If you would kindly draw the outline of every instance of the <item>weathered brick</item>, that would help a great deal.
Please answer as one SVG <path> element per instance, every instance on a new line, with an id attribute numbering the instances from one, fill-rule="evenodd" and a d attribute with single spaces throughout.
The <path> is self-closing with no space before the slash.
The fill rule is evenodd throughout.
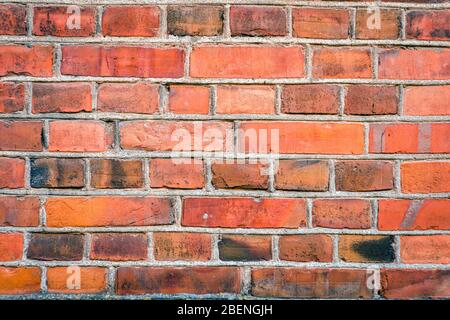
<path id="1" fill-rule="evenodd" d="M 32 197 L 0 196 L 0 226 L 27 227 L 37 226 L 39 222 L 39 209 L 40 205 L 38 197 Z"/>
<path id="2" fill-rule="evenodd" d="M 72 234 L 64 233 L 66 234 L 43 233 L 33 233 L 30 238 L 27 253 L 27 258 L 34 260 L 42 260 L 74 261 L 83 259 L 84 245 L 84 236 L 81 234 Z"/>
<path id="3" fill-rule="evenodd" d="M 0 261 L 4 262 L 5 261 L 14 261 L 22 259 L 23 253 L 23 233 L 0 233 Z M 0 287 L 1 289 L 1 284 Z"/>
<path id="4" fill-rule="evenodd" d="M 291 268 L 253 268 L 252 275 L 251 291 L 253 295 L 263 297 L 296 298 L 353 298 L 371 298 L 372 294 L 366 284 L 366 270 L 356 269 L 313 269 Z"/>
<path id="5" fill-rule="evenodd" d="M 39 267 L 0 267 L 0 294 L 11 294 L 18 295 L 34 293 L 39 293 L 40 290 L 41 272 Z"/>
<path id="6" fill-rule="evenodd" d="M 381 230 L 428 230 L 432 229 L 441 230 L 450 230 L 450 200 L 446 199 L 405 200 L 395 199 L 378 200 L 378 228 Z"/>
<path id="7" fill-rule="evenodd" d="M 106 151 L 111 147 L 113 140 L 112 126 L 109 124 L 101 121 L 93 120 L 56 120 L 49 123 L 49 144 L 48 149 L 49 151 L 70 152 L 101 152 Z"/>
<path id="8" fill-rule="evenodd" d="M 200 6 L 168 6 L 167 11 L 167 28 L 169 34 L 177 36 L 213 36 L 222 34 L 223 28 L 223 7 L 219 6 L 207 6 L 204 5 Z"/>
<path id="9" fill-rule="evenodd" d="M 169 111 L 178 114 L 208 114 L 210 107 L 210 91 L 209 87 L 204 86 L 184 85 L 170 85 L 169 90 L 169 100 L 168 107 Z"/>
<path id="10" fill-rule="evenodd" d="M 184 70 L 184 51 L 177 48 L 160 48 L 138 47 L 98 46 L 88 45 L 72 46 L 62 46 L 62 52 L 61 73 L 65 75 L 115 77 L 132 77 L 179 78 L 183 76 Z"/>
<path id="11" fill-rule="evenodd" d="M 8 158 L 0 157 L 0 188 L 21 188 L 25 186 L 25 161 L 20 158 Z"/>
<path id="12" fill-rule="evenodd" d="M 272 260 L 272 248 L 271 250 L 272 242 L 271 237 L 263 235 L 222 235 L 218 243 L 219 255 L 220 260 L 225 261 L 251 261 Z"/>
<path id="13" fill-rule="evenodd" d="M 316 160 L 279 160 L 275 178 L 275 188 L 283 190 L 316 191 L 324 191 L 328 190 L 329 178 L 329 169 L 326 161 Z"/>
<path id="14" fill-rule="evenodd" d="M 101 267 L 66 266 L 68 267 L 51 267 L 47 268 L 47 288 L 49 293 L 54 293 L 77 294 L 82 293 L 87 294 L 102 293 L 106 291 L 107 283 L 107 268 Z M 79 270 L 80 280 L 78 288 L 78 283 L 72 281 L 74 274 L 78 274 L 76 270 Z"/>
<path id="15" fill-rule="evenodd" d="M 401 13 L 400 10 L 392 9 L 374 9 L 370 7 L 366 9 L 358 9 L 356 12 L 356 26 L 355 30 L 356 38 L 361 39 L 378 39 L 382 40 L 387 39 L 396 39 L 399 37 L 400 25 L 400 17 Z"/>
<path id="16" fill-rule="evenodd" d="M 306 84 L 304 85 L 288 85 L 283 87 L 281 98 L 281 112 L 286 113 L 290 113 L 297 114 L 295 113 L 308 114 L 312 113 L 319 114 L 337 114 L 339 107 L 339 87 L 335 85 L 326 85 Z"/>
<path id="17" fill-rule="evenodd" d="M 269 198 L 263 199 L 241 198 L 221 198 L 184 198 L 183 203 L 183 207 L 182 226 L 211 227 L 238 228 L 293 228 L 304 227 L 306 224 L 306 209 L 304 199 L 295 199 Z"/>
<path id="18" fill-rule="evenodd" d="M 450 162 L 433 162 L 405 162 L 401 164 L 401 180 L 402 192 L 407 193 L 427 193 L 450 192 Z"/>
<path id="19" fill-rule="evenodd" d="M 42 135 L 43 125 L 41 121 L 28 121 L 14 120 L 16 121 L 0 120 L 0 137 L 9 137 L 6 139 L 2 138 L 0 141 L 0 150 L 23 151 L 42 151 Z"/>
<path id="20" fill-rule="evenodd" d="M 406 38 L 410 39 L 433 40 L 450 40 L 450 10 L 429 10 L 427 11 L 409 11 L 406 15 Z"/>
<path id="21" fill-rule="evenodd" d="M 268 189 L 269 171 L 268 164 L 258 163 L 226 163 L 226 161 L 213 162 L 211 166 L 212 176 L 212 184 L 217 188 L 231 188 L 254 189 Z"/>
<path id="22" fill-rule="evenodd" d="M 347 86 L 345 101 L 345 113 L 353 115 L 388 115 L 397 113 L 398 105 L 398 89 L 394 86 L 380 86 L 358 85 Z"/>
<path id="23" fill-rule="evenodd" d="M 310 38 L 335 39 L 346 39 L 349 37 L 350 25 L 350 15 L 348 10 L 344 9 L 333 9 L 311 8 L 294 8 L 292 11 L 292 20 L 293 34 L 295 37 Z"/>
<path id="24" fill-rule="evenodd" d="M 122 295 L 127 294 L 143 294 L 147 293 L 172 294 L 190 293 L 197 294 L 230 293 L 238 293 L 240 290 L 240 272 L 239 268 L 233 267 L 119 267 L 117 271 L 117 284 L 116 289 L 118 294 Z"/>
<path id="25" fill-rule="evenodd" d="M 306 234 L 302 235 L 285 235 L 280 237 L 279 242 L 279 258 L 282 260 L 305 262 L 332 262 L 333 258 L 333 240 L 329 235 L 319 234 Z"/>
<path id="26" fill-rule="evenodd" d="M 154 6 L 128 6 L 122 5 L 120 6 L 108 6 L 104 9 L 102 19 L 102 33 L 107 36 L 154 37 L 158 35 L 160 22 L 160 11 L 158 7 Z"/>
<path id="27" fill-rule="evenodd" d="M 261 85 L 224 85 L 222 86 L 218 86 L 216 96 L 217 96 L 216 111 L 217 114 L 273 114 L 275 111 L 275 88 L 271 86 Z"/>
<path id="28" fill-rule="evenodd" d="M 212 252 L 211 251 L 211 235 L 198 233 L 176 232 L 155 232 L 152 239 L 154 250 L 154 255 L 156 260 L 171 261 L 183 260 L 184 261 L 207 261 L 211 259 Z"/>
<path id="29" fill-rule="evenodd" d="M 52 76 L 53 70 L 53 47 L 49 46 L 42 46 L 38 45 L 29 47 L 24 45 L 0 45 L 0 76 L 13 75 L 25 75 L 39 77 L 48 77 Z"/>
<path id="30" fill-rule="evenodd" d="M 341 191 L 366 191 L 389 190 L 394 187 L 393 176 L 393 163 L 389 161 L 371 160 L 349 160 L 347 161 L 337 161 L 335 165 L 336 185 L 336 190 Z"/>
<path id="31" fill-rule="evenodd" d="M 347 262 L 386 262 L 384 263 L 394 262 L 395 258 L 394 241 L 394 236 L 374 235 L 339 235 L 339 258 Z"/>
<path id="32" fill-rule="evenodd" d="M 96 22 L 95 23 L 96 11 L 94 7 L 83 7 L 77 6 L 78 11 L 72 10 L 71 6 L 39 6 L 34 8 L 33 19 L 33 34 L 40 36 L 76 37 L 86 36 L 90 36 L 94 35 Z M 76 18 L 73 16 L 79 12 L 80 16 Z"/>
<path id="33" fill-rule="evenodd" d="M 277 46 L 221 46 L 204 45 L 193 48 L 190 60 L 190 75 L 195 78 L 299 78 L 304 76 L 304 47 L 296 46 L 283 47 Z"/>
<path id="34" fill-rule="evenodd" d="M 194 189 L 203 188 L 205 183 L 204 172 L 204 165 L 202 160 L 194 159 L 162 159 L 154 159 L 150 160 L 150 183 L 152 188 L 167 188 L 190 189 Z"/>
<path id="35" fill-rule="evenodd" d="M 450 101 L 450 84 L 445 86 L 407 86 L 404 90 L 403 114 L 407 115 L 426 116 L 450 115 L 450 109 L 447 102 Z"/>
<path id="36" fill-rule="evenodd" d="M 230 30 L 232 36 L 283 36 L 287 34 L 286 25 L 287 27 L 286 9 L 279 7 L 249 6 L 231 6 L 230 11 Z"/>
<path id="37" fill-rule="evenodd" d="M 31 167 L 30 174 L 30 184 L 32 188 L 79 188 L 84 187 L 85 183 L 84 178 L 84 161 L 80 159 L 71 159 L 49 158 L 42 158 L 40 159 L 31 159 L 30 162 Z"/>
<path id="38" fill-rule="evenodd" d="M 45 206 L 47 227 L 96 227 L 119 226 L 142 226 L 172 224 L 170 200 L 166 198 L 140 197 L 118 197 L 54 197 L 47 199 Z"/>
<path id="39" fill-rule="evenodd" d="M 6 82 L 0 82 L 0 113 L 11 113 L 16 112 L 23 111 L 25 104 L 25 88 L 24 84 L 20 83 Z"/>
<path id="40" fill-rule="evenodd" d="M 32 91 L 33 93 L 32 99 L 33 113 L 67 112 L 73 113 L 76 112 L 92 112 L 92 104 L 91 85 L 88 83 L 76 83 L 34 83 Z"/>
<path id="41" fill-rule="evenodd" d="M 450 235 L 409 235 L 400 237 L 400 258 L 403 263 L 425 263 L 450 264 Z"/>
<path id="42" fill-rule="evenodd" d="M 0 7 L 0 35 L 26 35 L 27 31 L 26 20 L 26 12 L 27 8 L 23 5 L 13 4 L 2 4 Z"/>
<path id="43" fill-rule="evenodd" d="M 314 227 L 318 227 L 342 229 L 344 228 L 353 229 L 367 229 L 371 227 L 371 212 L 369 200 L 357 199 L 320 199 L 313 201 L 312 218 Z"/>
<path id="44" fill-rule="evenodd" d="M 132 160 L 110 159 L 90 159 L 91 175 L 91 185 L 95 188 L 139 188 L 143 187 L 143 168 L 141 160 Z"/>
<path id="45" fill-rule="evenodd" d="M 148 242 L 146 234 L 142 233 L 100 233 L 92 235 L 90 254 L 90 259 L 95 260 L 122 261 L 133 261 L 146 260 L 148 256 Z"/>

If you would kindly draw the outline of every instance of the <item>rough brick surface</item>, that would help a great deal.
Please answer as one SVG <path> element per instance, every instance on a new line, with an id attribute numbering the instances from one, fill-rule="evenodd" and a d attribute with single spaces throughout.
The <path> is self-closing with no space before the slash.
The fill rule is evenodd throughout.
<path id="1" fill-rule="evenodd" d="M 34 1 L 2 0 L 0 12 L 0 298 L 143 299 L 249 299 L 285 298 L 340 299 L 450 299 L 450 12 L 447 0 L 315 1 L 270 0 L 168 0 L 96 1 L 76 0 Z"/>

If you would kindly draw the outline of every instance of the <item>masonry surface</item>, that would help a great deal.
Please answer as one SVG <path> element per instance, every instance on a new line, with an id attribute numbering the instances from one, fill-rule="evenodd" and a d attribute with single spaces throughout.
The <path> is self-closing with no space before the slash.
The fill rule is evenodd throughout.
<path id="1" fill-rule="evenodd" d="M 346 2 L 330 1 L 246 0 L 161 0 L 31 1 L 0 0 L 0 299 L 37 298 L 84 298 L 123 299 L 148 297 L 402 299 L 450 298 L 450 3 L 438 0 Z M 177 149 L 181 131 L 189 138 L 181 151 Z M 253 133 L 258 148 L 249 144 Z M 270 139 L 270 132 L 277 132 L 277 139 Z"/>

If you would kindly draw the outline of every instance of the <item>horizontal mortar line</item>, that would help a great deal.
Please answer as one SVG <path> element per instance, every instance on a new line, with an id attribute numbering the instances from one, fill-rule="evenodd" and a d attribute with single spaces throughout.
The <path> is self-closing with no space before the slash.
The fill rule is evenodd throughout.
<path id="1" fill-rule="evenodd" d="M 194 45 L 203 44 L 219 45 L 224 44 L 285 44 L 289 45 L 298 44 L 326 45 L 335 46 L 343 45 L 354 46 L 359 46 L 364 45 L 371 46 L 375 45 L 388 46 L 440 47 L 450 47 L 450 41 L 441 41 L 419 40 L 409 39 L 405 40 L 397 39 L 376 40 L 354 39 L 318 39 L 302 38 L 280 37 L 224 37 L 220 36 L 208 37 L 189 37 L 191 36 L 179 37 L 171 36 L 162 38 L 126 37 L 61 37 L 39 36 L 6 36 L 0 36 L 0 44 L 4 43 L 11 44 L 13 42 L 31 44 L 88 44 L 124 44 L 132 46 L 143 44 L 158 44 L 158 47 L 166 45 L 179 45 L 181 49 L 188 44 Z"/>
<path id="2" fill-rule="evenodd" d="M 357 2 L 335 1 L 325 1 L 321 2 L 311 1 L 296 1 L 293 4 L 292 0 L 189 0 L 189 5 L 198 4 L 229 4 L 268 5 L 279 6 L 286 5 L 293 6 L 330 7 L 365 7 L 370 6 L 387 7 L 410 8 L 449 8 L 449 4 L 445 3 L 411 3 L 387 2 L 379 3 L 363 1 Z M 29 0 L 25 2 L 24 0 L 0 0 L 0 3 L 17 3 L 40 4 L 74 4 L 83 5 L 130 4 L 138 5 L 143 4 L 155 4 L 162 5 L 179 4 L 186 5 L 186 0 Z"/>
<path id="3" fill-rule="evenodd" d="M 185 115 L 163 114 L 111 113 L 94 112 L 90 113 L 38 113 L 34 114 L 18 113 L 0 113 L 0 119 L 6 120 L 10 119 L 51 120 L 78 120 L 76 119 L 101 120 L 105 121 L 112 120 L 167 120 L 184 121 L 197 120 L 201 121 L 214 120 L 266 120 L 289 121 L 312 121 L 323 122 L 327 121 L 348 122 L 421 122 L 446 122 L 450 121 L 450 116 L 411 116 L 389 115 L 372 115 L 362 116 L 342 115 L 318 114 L 227 114 L 205 115 Z"/>
<path id="4" fill-rule="evenodd" d="M 159 78 L 134 77 L 108 77 L 86 76 L 70 76 L 38 77 L 15 75 L 0 77 L 0 81 L 33 82 L 134 82 L 143 81 L 166 84 L 167 83 L 204 84 L 210 85 L 215 84 L 319 84 L 323 83 L 330 84 L 372 84 L 413 85 L 445 85 L 450 84 L 450 79 L 436 80 L 423 80 L 419 79 L 415 80 L 368 79 L 340 79 L 336 78 L 330 79 L 285 78 L 262 78 L 258 79 L 242 78 Z"/>
<path id="5" fill-rule="evenodd" d="M 316 234 L 351 235 L 398 235 L 402 236 L 415 235 L 427 236 L 428 235 L 450 235 L 450 230 L 385 230 L 363 229 L 335 229 L 315 227 L 313 228 L 299 228 L 295 229 L 279 228 L 217 228 L 195 227 L 170 225 L 159 226 L 113 227 L 63 227 L 59 228 L 55 227 L 0 227 L 0 233 L 23 232 L 37 233 L 35 232 L 64 233 L 126 233 L 133 232 L 137 233 L 160 232 L 179 232 L 217 234 L 244 234 L 273 235 L 293 235 Z"/>
<path id="6" fill-rule="evenodd" d="M 0 156 L 9 157 L 55 157 L 59 158 L 63 157 L 74 158 L 103 158 L 107 157 L 116 158 L 146 158 L 150 159 L 155 158 L 193 158 L 218 160 L 225 159 L 258 160 L 273 159 L 277 160 L 292 159 L 323 159 L 346 160 L 406 160 L 427 160 L 434 161 L 432 160 L 450 161 L 450 153 L 404 154 L 380 154 L 376 153 L 366 154 L 305 154 L 286 154 L 248 153 L 196 151 L 187 151 L 183 152 L 175 151 L 162 151 L 112 150 L 105 152 L 56 152 L 40 151 L 0 151 Z"/>

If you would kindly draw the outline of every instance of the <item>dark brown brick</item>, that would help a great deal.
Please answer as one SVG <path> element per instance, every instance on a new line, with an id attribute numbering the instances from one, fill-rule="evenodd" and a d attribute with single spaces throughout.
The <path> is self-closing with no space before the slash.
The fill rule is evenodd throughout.
<path id="1" fill-rule="evenodd" d="M 0 35 L 26 35 L 27 28 L 26 27 L 26 11 L 27 9 L 25 5 L 14 5 L 2 4 L 0 7 Z"/>
<path id="2" fill-rule="evenodd" d="M 20 83 L 5 82 L 0 84 L 0 113 L 11 113 L 21 111 L 24 109 L 25 103 L 25 88 L 24 84 Z"/>
<path id="3" fill-rule="evenodd" d="M 213 36 L 221 34 L 223 29 L 223 8 L 219 6 L 168 6 L 167 11 L 167 23 L 168 33 L 177 36 Z"/>
<path id="4" fill-rule="evenodd" d="M 31 237 L 28 248 L 27 257 L 33 260 L 44 260 L 49 261 L 53 260 L 64 261 L 77 261 L 82 259 L 84 250 L 84 236 L 81 234 L 59 234 L 41 233 L 43 234 L 33 233 Z"/>
<path id="5" fill-rule="evenodd" d="M 272 256 L 271 249 L 272 242 L 270 236 L 250 235 L 222 235 L 221 239 L 218 244 L 220 259 L 224 261 L 250 261 L 271 260 Z"/>
<path id="6" fill-rule="evenodd" d="M 372 115 L 395 114 L 397 113 L 398 99 L 398 89 L 394 86 L 379 86 L 357 85 L 352 85 L 347 87 L 347 91 L 345 99 L 345 113 L 355 115 Z"/>
<path id="7" fill-rule="evenodd" d="M 337 114 L 339 106 L 339 87 L 334 85 L 308 84 L 306 85 L 288 85 L 283 87 L 281 99 L 281 110 L 283 113 L 302 114 L 309 114 L 313 113 L 320 114 Z"/>
<path id="8" fill-rule="evenodd" d="M 286 12 L 284 8 L 278 7 L 248 6 L 232 6 L 230 9 L 230 24 L 231 34 L 234 36 L 244 35 L 253 36 L 282 36 L 287 34 Z"/>
<path id="9" fill-rule="evenodd" d="M 34 188 L 79 188 L 84 187 L 85 183 L 84 178 L 84 161 L 80 159 L 70 159 L 48 158 L 43 158 L 41 159 L 31 159 L 30 162 L 31 166 L 30 179 L 30 185 Z"/>
<path id="10" fill-rule="evenodd" d="M 123 261 L 146 260 L 147 256 L 147 236 L 142 233 L 102 233 L 93 235 L 92 238 L 90 258 L 96 260 Z"/>
<path id="11" fill-rule="evenodd" d="M 341 235 L 339 238 L 339 256 L 343 261 L 350 262 L 394 262 L 395 257 L 395 253 L 393 245 L 394 243 L 394 236 L 362 235 Z"/>
<path id="12" fill-rule="evenodd" d="M 353 161 L 338 161 L 335 166 L 336 172 L 336 189 L 340 191 L 366 191 L 389 190 L 393 188 L 393 164 L 389 161 L 367 160 L 357 160 Z"/>
<path id="13" fill-rule="evenodd" d="M 91 185 L 96 188 L 139 188 L 143 186 L 143 182 L 142 161 L 138 160 L 129 160 L 107 159 L 95 159 L 90 161 L 91 169 Z"/>

